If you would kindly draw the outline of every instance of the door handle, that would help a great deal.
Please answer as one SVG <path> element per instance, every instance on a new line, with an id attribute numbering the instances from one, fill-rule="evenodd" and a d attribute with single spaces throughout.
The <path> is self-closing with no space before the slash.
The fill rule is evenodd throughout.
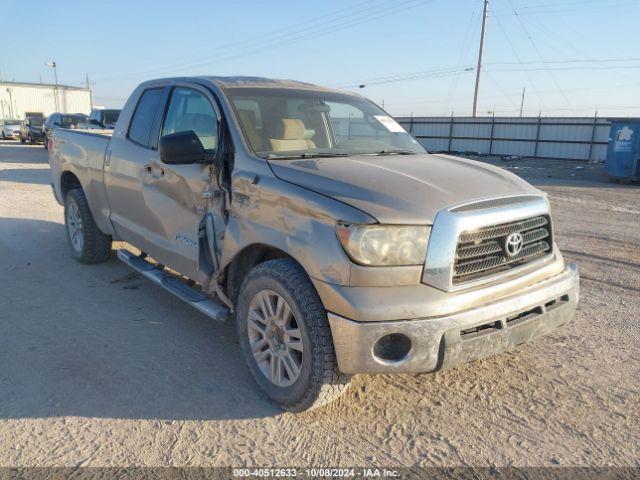
<path id="1" fill-rule="evenodd" d="M 148 173 L 153 173 L 154 171 L 152 163 L 148 163 L 144 166 L 144 170 Z M 155 175 L 152 176 L 157 177 L 159 177 L 164 176 L 165 172 L 164 168 L 159 168 Z"/>

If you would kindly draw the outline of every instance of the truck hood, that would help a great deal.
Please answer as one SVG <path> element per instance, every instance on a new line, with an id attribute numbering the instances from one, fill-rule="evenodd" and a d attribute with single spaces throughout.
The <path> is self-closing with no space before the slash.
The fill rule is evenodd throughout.
<path id="1" fill-rule="evenodd" d="M 432 224 L 439 209 L 471 201 L 504 196 L 526 194 L 543 194 L 526 182 L 510 172 L 484 163 L 447 155 L 423 154 L 419 155 L 394 155 L 378 156 L 364 155 L 348 157 L 281 160 L 270 160 L 269 163 L 275 175 L 281 179 L 343 202 L 359 209 L 372 216 L 381 223 L 402 224 Z"/>

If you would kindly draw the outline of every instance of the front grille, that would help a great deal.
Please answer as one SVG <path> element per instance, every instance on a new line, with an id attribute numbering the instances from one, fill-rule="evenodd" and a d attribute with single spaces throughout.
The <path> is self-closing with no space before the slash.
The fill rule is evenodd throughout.
<path id="1" fill-rule="evenodd" d="M 538 216 L 528 219 L 485 227 L 469 232 L 463 232 L 458 240 L 454 265 L 453 284 L 458 284 L 483 278 L 513 269 L 548 255 L 552 250 L 552 231 L 550 219 L 546 216 Z M 522 248 L 518 253 L 512 256 L 507 254 L 505 242 L 508 236 L 514 233 L 520 233 L 522 237 Z"/>

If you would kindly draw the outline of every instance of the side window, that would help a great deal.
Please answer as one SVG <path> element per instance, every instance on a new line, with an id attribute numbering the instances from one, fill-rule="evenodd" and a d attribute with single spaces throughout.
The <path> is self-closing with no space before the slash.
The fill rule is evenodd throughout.
<path id="1" fill-rule="evenodd" d="M 197 135 L 205 149 L 210 151 L 216 149 L 217 145 L 217 117 L 212 105 L 204 94 L 196 90 L 188 88 L 177 87 L 172 91 L 165 119 L 162 128 L 161 136 L 174 133 L 192 131 Z"/>
<path id="2" fill-rule="evenodd" d="M 163 88 L 153 88 L 144 91 L 138 102 L 129 127 L 128 137 L 135 142 L 147 147 L 151 146 L 149 139 L 151 129 L 155 115 L 156 110 L 162 96 Z"/>

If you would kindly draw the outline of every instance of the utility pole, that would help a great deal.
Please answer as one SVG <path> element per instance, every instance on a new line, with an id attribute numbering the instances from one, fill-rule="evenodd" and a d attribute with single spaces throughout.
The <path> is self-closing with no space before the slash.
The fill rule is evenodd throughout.
<path id="1" fill-rule="evenodd" d="M 55 107 L 57 112 L 61 111 L 60 110 L 59 108 L 58 87 L 57 70 L 57 66 L 55 61 L 51 61 L 53 62 L 48 62 L 47 61 L 46 66 L 53 68 L 54 72 L 55 85 L 54 88 Z"/>
<path id="2" fill-rule="evenodd" d="M 486 23 L 487 14 L 488 0 L 484 0 L 481 35 L 479 49 L 478 62 L 476 72 L 476 77 L 474 94 L 473 105 L 473 111 L 472 116 L 476 118 L 479 86 L 481 72 L 483 52 Z"/>
<path id="3" fill-rule="evenodd" d="M 12 93 L 12 89 L 10 88 L 6 88 L 7 93 L 8 91 L 9 99 L 9 114 L 12 119 L 13 117 L 13 106 Z"/>
<path id="4" fill-rule="evenodd" d="M 93 100 L 92 93 L 89 80 L 88 73 L 86 73 L 86 88 L 88 89 L 90 98 L 90 104 L 92 111 L 93 109 Z"/>
<path id="5" fill-rule="evenodd" d="M 523 115 L 523 109 L 525 97 L 526 87 L 523 87 L 521 102 L 520 109 L 520 117 L 524 116 Z"/>

